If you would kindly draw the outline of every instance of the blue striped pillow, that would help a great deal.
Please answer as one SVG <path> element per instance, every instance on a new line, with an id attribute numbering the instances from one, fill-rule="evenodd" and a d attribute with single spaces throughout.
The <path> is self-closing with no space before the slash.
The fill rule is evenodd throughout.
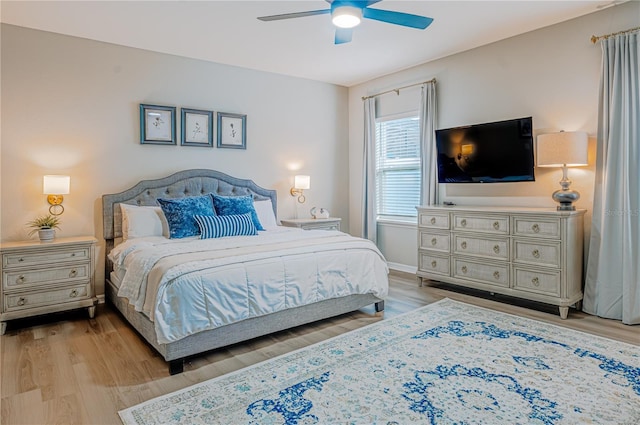
<path id="1" fill-rule="evenodd" d="M 229 236 L 257 235 L 257 230 L 254 224 L 250 213 L 245 214 L 218 216 L 207 216 L 195 215 L 194 218 L 200 230 L 201 235 L 201 239 L 212 238 L 217 238 Z"/>

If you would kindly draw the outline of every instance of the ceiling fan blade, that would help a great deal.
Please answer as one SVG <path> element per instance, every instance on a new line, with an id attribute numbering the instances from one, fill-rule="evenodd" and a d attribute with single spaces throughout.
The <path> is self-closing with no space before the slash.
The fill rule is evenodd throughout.
<path id="1" fill-rule="evenodd" d="M 347 43 L 352 41 L 353 30 L 350 28 L 337 28 L 335 34 L 335 44 L 342 44 Z"/>
<path id="2" fill-rule="evenodd" d="M 318 10 L 292 13 L 275 15 L 259 17 L 257 19 L 264 21 L 271 21 L 303 17 L 327 14 L 331 13 L 331 9 L 325 9 L 321 10 Z"/>
<path id="3" fill-rule="evenodd" d="M 371 19 L 394 24 L 409 27 L 420 29 L 424 29 L 433 22 L 433 18 L 399 12 L 376 9 L 366 8 L 363 11 L 363 17 Z"/>

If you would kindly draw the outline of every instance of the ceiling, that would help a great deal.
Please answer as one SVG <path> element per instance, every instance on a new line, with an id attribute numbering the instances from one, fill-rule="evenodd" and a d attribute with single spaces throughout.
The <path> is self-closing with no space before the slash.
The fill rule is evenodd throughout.
<path id="1" fill-rule="evenodd" d="M 355 30 L 352 43 L 337 45 L 333 44 L 334 30 L 329 14 L 269 22 L 260 21 L 255 17 L 269 15 L 329 8 L 324 0 L 254 1 L 13 1 L 1 0 L 0 19 L 5 23 L 187 57 L 310 79 L 346 86 L 351 86 L 416 65 L 590 13 L 618 2 L 606 0 L 596 1 L 461 1 L 385 0 L 371 7 L 429 16 L 435 20 L 426 30 L 417 30 L 365 19 Z"/>

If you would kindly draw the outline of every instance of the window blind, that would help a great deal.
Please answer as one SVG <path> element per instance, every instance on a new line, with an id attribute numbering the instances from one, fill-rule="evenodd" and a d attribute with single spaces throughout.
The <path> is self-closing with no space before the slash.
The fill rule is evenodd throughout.
<path id="1" fill-rule="evenodd" d="M 416 115 L 395 119 L 377 120 L 376 125 L 376 204 L 378 215 L 387 216 L 415 217 L 417 213 L 415 207 L 420 204 L 420 164 L 419 119 Z"/>

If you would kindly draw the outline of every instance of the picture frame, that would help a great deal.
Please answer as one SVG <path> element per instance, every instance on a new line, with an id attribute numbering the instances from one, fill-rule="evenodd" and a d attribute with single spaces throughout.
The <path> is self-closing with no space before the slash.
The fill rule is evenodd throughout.
<path id="1" fill-rule="evenodd" d="M 217 117 L 217 148 L 246 149 L 246 121 L 247 115 L 231 113 L 224 113 L 218 112 Z"/>
<path id="2" fill-rule="evenodd" d="M 176 107 L 170 106 L 153 105 L 147 104 L 140 104 L 140 136 L 141 144 L 176 145 Z"/>
<path id="3" fill-rule="evenodd" d="M 213 111 L 192 109 L 186 108 L 181 108 L 181 146 L 190 146 L 213 147 Z"/>

